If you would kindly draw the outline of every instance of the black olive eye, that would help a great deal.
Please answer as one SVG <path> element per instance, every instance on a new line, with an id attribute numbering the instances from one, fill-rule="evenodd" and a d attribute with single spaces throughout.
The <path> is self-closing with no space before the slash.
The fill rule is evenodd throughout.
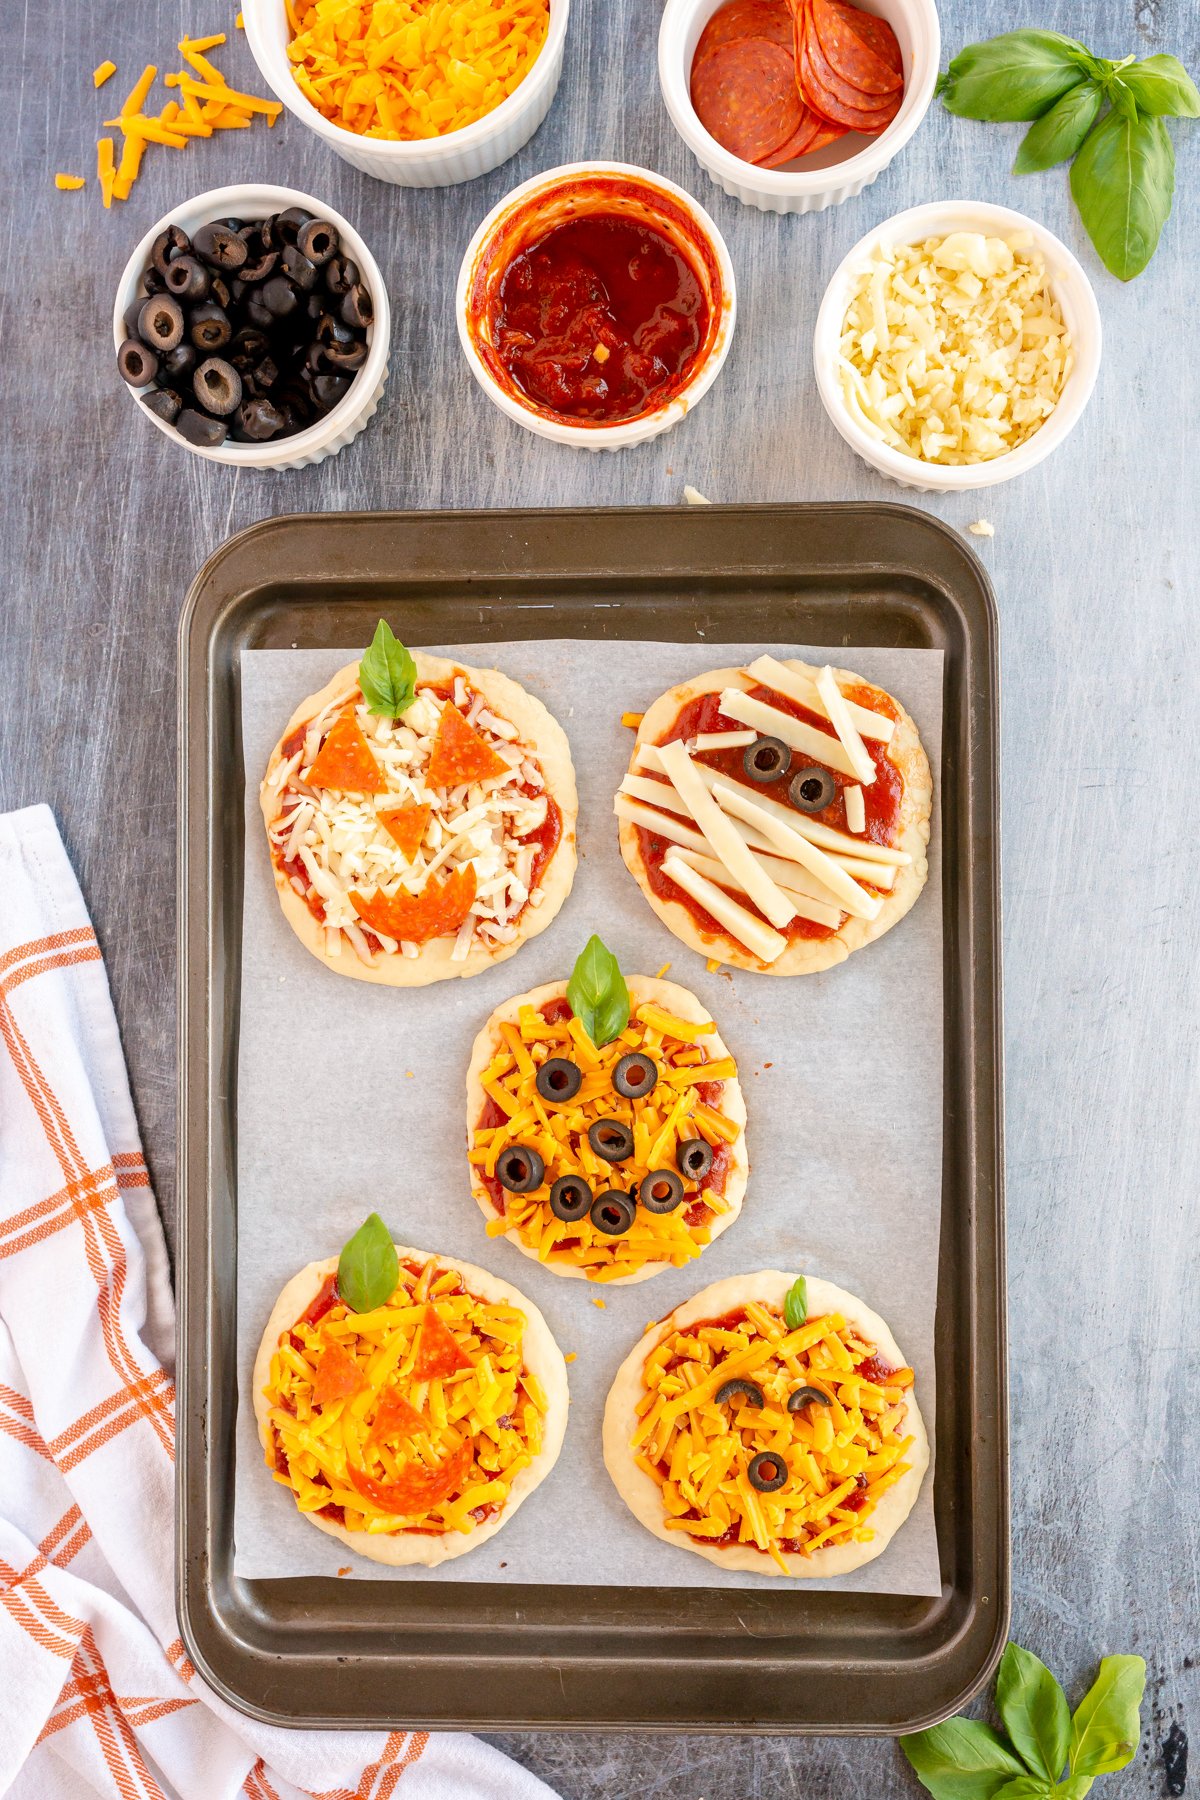
<path id="1" fill-rule="evenodd" d="M 802 812 L 812 814 L 822 811 L 832 803 L 837 793 L 837 784 L 829 773 L 819 767 L 809 767 L 799 771 L 791 780 L 788 792 L 792 805 Z"/>
<path id="2" fill-rule="evenodd" d="M 612 1084 L 616 1092 L 623 1097 L 633 1099 L 642 1098 L 650 1093 L 658 1081 L 658 1067 L 651 1057 L 640 1053 L 630 1053 L 620 1058 L 615 1067 L 612 1078 Z"/>
<path id="3" fill-rule="evenodd" d="M 524 1145 L 513 1145 L 505 1149 L 497 1160 L 495 1172 L 497 1178 L 506 1190 L 519 1194 L 533 1191 L 542 1184 L 544 1173 L 543 1159 L 536 1150 Z"/>
<path id="4" fill-rule="evenodd" d="M 667 1214 L 680 1205 L 684 1197 L 684 1183 L 675 1171 L 663 1169 L 650 1172 L 641 1183 L 639 1197 L 646 1210 L 656 1214 Z"/>
<path id="5" fill-rule="evenodd" d="M 743 757 L 743 768 L 749 778 L 758 783 L 768 783 L 777 781 L 787 772 L 791 761 L 791 749 L 781 740 L 774 737 L 762 737 L 746 748 Z"/>
<path id="6" fill-rule="evenodd" d="M 635 1219 L 635 1204 L 627 1193 L 613 1188 L 597 1196 L 590 1208 L 591 1222 L 598 1231 L 610 1236 L 620 1236 L 629 1231 Z"/>
<path id="7" fill-rule="evenodd" d="M 593 1195 L 587 1183 L 580 1177 L 566 1175 L 555 1181 L 550 1189 L 549 1202 L 553 1215 L 566 1222 L 577 1222 L 587 1216 L 593 1206 Z"/>
<path id="8" fill-rule="evenodd" d="M 752 1458 L 747 1467 L 747 1476 L 752 1486 L 758 1491 L 767 1493 L 776 1491 L 783 1486 L 788 1477 L 787 1464 L 779 1453 L 771 1451 L 762 1451 Z"/>
<path id="9" fill-rule="evenodd" d="M 715 1394 L 715 1403 L 719 1405 L 726 1404 L 739 1395 L 743 1396 L 749 1406 L 761 1409 L 765 1404 L 763 1391 L 757 1384 L 745 1379 L 735 1378 L 725 1383 Z"/>
<path id="10" fill-rule="evenodd" d="M 566 1102 L 573 1098 L 582 1084 L 583 1072 L 579 1066 L 568 1058 L 550 1058 L 538 1069 L 535 1081 L 536 1088 L 541 1097 L 551 1102 Z"/>
<path id="11" fill-rule="evenodd" d="M 680 1142 L 676 1154 L 676 1164 L 685 1178 L 698 1182 L 702 1180 L 711 1169 L 714 1157 L 712 1148 L 704 1139 L 696 1138 Z"/>
<path id="12" fill-rule="evenodd" d="M 602 1119 L 593 1123 L 588 1130 L 588 1141 L 594 1153 L 606 1162 L 616 1163 L 632 1156 L 634 1144 L 633 1133 L 623 1122 L 613 1119 Z"/>
<path id="13" fill-rule="evenodd" d="M 803 1410 L 805 1406 L 811 1403 L 827 1407 L 832 1406 L 832 1400 L 825 1392 L 815 1386 L 805 1385 L 793 1391 L 789 1396 L 787 1403 L 787 1411 L 795 1413 Z"/>

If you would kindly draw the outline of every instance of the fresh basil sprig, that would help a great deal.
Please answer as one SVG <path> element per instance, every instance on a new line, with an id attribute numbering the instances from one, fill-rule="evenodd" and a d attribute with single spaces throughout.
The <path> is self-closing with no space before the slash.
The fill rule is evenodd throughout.
<path id="1" fill-rule="evenodd" d="M 921 1783 L 936 1800 L 1082 1800 L 1096 1776 L 1123 1768 L 1135 1757 L 1140 1737 L 1140 1709 L 1147 1667 L 1139 1656 L 1104 1657 L 1096 1681 L 1072 1717 L 1060 1684 L 1035 1655 L 1010 1642 L 1000 1662 L 996 1683 L 996 1705 L 1007 1737 L 981 1721 L 956 1717 L 935 1728 L 901 1738 L 901 1747 Z"/>
<path id="2" fill-rule="evenodd" d="M 342 1300 L 355 1313 L 369 1312 L 384 1304 L 395 1290 L 399 1273 L 398 1259 L 390 1232 L 377 1213 L 372 1212 L 344 1246 L 340 1255 L 337 1274 L 337 1291 Z"/>
<path id="3" fill-rule="evenodd" d="M 1130 279 L 1142 270 L 1152 257 L 1171 209 L 1174 189 L 1174 150 L 1161 116 L 1128 118 L 1122 111 L 1110 111 L 1084 142 L 1071 168 L 1070 188 L 1085 226 L 1105 266 L 1122 279 Z"/>
<path id="4" fill-rule="evenodd" d="M 616 958 L 597 935 L 592 934 L 578 958 L 567 986 L 566 998 L 594 1045 L 599 1049 L 614 1039 L 625 1029 L 630 1017 L 630 995 Z"/>
<path id="5" fill-rule="evenodd" d="M 370 713 L 394 719 L 401 717 L 414 700 L 417 675 L 416 664 L 408 649 L 398 640 L 386 622 L 380 619 L 371 644 L 361 660 L 359 667 L 359 683 Z"/>
<path id="6" fill-rule="evenodd" d="M 802 1275 L 793 1282 L 785 1297 L 784 1308 L 784 1321 L 789 1331 L 798 1329 L 806 1321 L 808 1314 L 807 1289 L 806 1279 Z"/>
<path id="7" fill-rule="evenodd" d="M 1019 29 L 967 47 L 952 60 L 937 87 L 947 109 L 956 115 L 986 121 L 1024 121 L 1037 119 L 1064 94 L 1085 79 L 1085 69 L 1071 52 L 1088 53 L 1082 44 L 1057 32 Z"/>

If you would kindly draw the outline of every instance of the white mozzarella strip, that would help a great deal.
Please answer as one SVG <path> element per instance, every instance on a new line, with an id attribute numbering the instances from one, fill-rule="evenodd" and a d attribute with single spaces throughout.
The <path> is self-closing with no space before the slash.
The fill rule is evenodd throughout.
<path id="1" fill-rule="evenodd" d="M 792 900 L 800 896 L 828 907 L 836 906 L 835 897 L 827 887 L 801 865 L 780 855 L 764 836 L 739 822 L 740 833 L 749 845 L 755 861 Z M 662 813 L 619 791 L 613 809 L 618 817 L 646 829 L 691 852 L 694 867 L 696 856 L 710 857 L 710 847 L 702 835 L 681 820 Z M 880 865 L 863 865 L 873 870 L 868 879 L 889 887 L 895 871 Z M 797 913 L 808 916 L 798 904 Z M 647 788 L 662 784 L 646 783 Z M 734 882 L 727 872 L 724 879 Z"/>
<path id="2" fill-rule="evenodd" d="M 720 702 L 722 714 L 753 726 L 763 734 L 776 737 L 791 748 L 827 767 L 852 778 L 857 778 L 857 772 L 837 737 L 747 695 L 736 689 L 723 689 Z"/>
<path id="3" fill-rule="evenodd" d="M 857 880 L 866 882 L 877 888 L 888 891 L 893 887 L 897 871 L 895 867 L 871 862 L 858 858 L 845 857 L 838 854 L 832 854 L 831 859 L 850 876 Z"/>
<path id="4" fill-rule="evenodd" d="M 816 685 L 831 723 L 859 781 L 866 786 L 874 782 L 876 775 L 875 765 L 851 718 L 845 701 L 838 688 L 831 666 L 827 665 L 818 674 Z"/>
<path id="5" fill-rule="evenodd" d="M 846 787 L 843 794 L 847 826 L 850 832 L 861 835 L 865 830 L 866 821 L 864 797 L 860 785 Z"/>
<path id="6" fill-rule="evenodd" d="M 706 910 L 726 929 L 733 938 L 766 963 L 774 962 L 786 947 L 787 940 L 782 934 L 772 929 L 672 852 L 664 860 L 662 867 L 664 874 Z"/>
<path id="7" fill-rule="evenodd" d="M 661 748 L 664 769 L 680 796 L 686 803 L 717 858 L 738 879 L 765 917 L 775 927 L 783 927 L 795 914 L 795 907 L 755 862 L 738 831 L 722 811 L 697 774 L 696 769 L 682 742 L 676 740 Z"/>
<path id="8" fill-rule="evenodd" d="M 613 807 L 617 817 L 650 831 L 671 842 L 703 854 L 708 854 L 709 847 L 703 835 L 677 818 L 661 813 L 637 800 L 618 792 Z"/>
<path id="9" fill-rule="evenodd" d="M 715 800 L 731 813 L 758 828 L 776 844 L 786 849 L 830 889 L 844 909 L 857 917 L 872 920 L 877 917 L 882 905 L 880 900 L 865 893 L 838 863 L 789 826 L 782 823 L 752 800 L 742 798 L 740 793 L 718 781 L 713 791 Z"/>
<path id="10" fill-rule="evenodd" d="M 828 716 L 820 695 L 810 679 L 771 657 L 764 655 L 746 667 L 743 672 L 754 680 L 822 716 Z M 885 743 L 891 742 L 895 727 L 895 721 L 848 700 L 846 704 L 856 729 L 864 737 Z"/>
<path id="11" fill-rule="evenodd" d="M 694 741 L 695 751 L 716 751 L 731 748 L 745 747 L 755 742 L 758 734 L 752 728 L 741 731 L 698 733 Z"/>
<path id="12" fill-rule="evenodd" d="M 796 890 L 781 878 L 780 884 L 793 902 L 798 916 L 836 930 L 841 924 L 844 915 L 838 907 L 824 903 Z M 709 855 L 681 847 L 676 854 L 698 873 L 720 885 L 732 885 L 745 892 L 724 867 Z"/>
<path id="13" fill-rule="evenodd" d="M 666 782 L 649 780 L 643 777 L 628 774 L 622 779 L 620 791 L 629 797 L 688 817 L 692 817 L 690 809 L 672 785 Z"/>

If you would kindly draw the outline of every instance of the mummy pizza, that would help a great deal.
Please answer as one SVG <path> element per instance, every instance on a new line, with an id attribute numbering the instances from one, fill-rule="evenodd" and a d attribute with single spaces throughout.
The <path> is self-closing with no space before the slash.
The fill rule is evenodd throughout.
<path id="1" fill-rule="evenodd" d="M 570 890 L 575 868 L 576 786 L 567 737 L 545 707 L 508 676 L 404 649 L 382 621 L 369 651 L 296 709 L 272 754 L 260 793 L 274 876 L 284 916 L 306 948 L 339 973 L 388 985 L 413 986 L 476 973 L 507 957 L 550 924 Z"/>
<path id="2" fill-rule="evenodd" d="M 929 766 L 913 720 L 893 697 L 848 671 L 762 656 L 745 668 L 719 670 L 676 686 L 656 701 L 641 719 L 630 768 L 615 799 L 621 854 L 655 912 L 681 941 L 708 958 L 775 975 L 795 975 L 827 969 L 890 929 L 913 905 L 926 879 L 932 788 Z"/>
<path id="3" fill-rule="evenodd" d="M 578 960 L 570 982 L 547 984 L 501 1005 L 475 1040 L 467 1081 L 469 1160 L 473 1193 L 487 1219 L 489 1236 L 505 1235 L 518 1250 L 562 1275 L 615 1284 L 636 1282 L 694 1259 L 738 1217 L 746 1184 L 745 1109 L 734 1061 L 709 1015 L 689 990 L 658 978 L 623 977 L 615 959 L 594 936 Z"/>
<path id="4" fill-rule="evenodd" d="M 828 1282 L 767 1270 L 714 1283 L 648 1330 L 619 1369 L 606 1403 L 602 1436 L 606 1466 L 625 1503 L 649 1532 L 727 1569 L 808 1578 L 844 1574 L 879 1556 L 914 1506 L 929 1459 L 928 1440 L 913 1392 L 913 1376 L 884 1321 L 853 1296 Z"/>
<path id="5" fill-rule="evenodd" d="M 549 1473 L 560 1452 L 569 1405 L 565 1361 L 536 1305 L 473 1264 L 393 1245 L 386 1228 L 374 1213 L 337 1258 L 310 1264 L 285 1286 L 264 1332 L 253 1376 L 255 1412 L 268 1467 L 309 1521 L 368 1559 L 394 1565 L 435 1565 L 463 1554 L 494 1535 Z"/>

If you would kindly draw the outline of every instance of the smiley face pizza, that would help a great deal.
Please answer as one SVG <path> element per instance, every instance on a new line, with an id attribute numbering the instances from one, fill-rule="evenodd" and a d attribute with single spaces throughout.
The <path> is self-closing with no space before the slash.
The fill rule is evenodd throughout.
<path id="1" fill-rule="evenodd" d="M 365 1558 L 393 1565 L 436 1565 L 475 1548 L 499 1531 L 552 1469 L 561 1447 L 569 1405 L 565 1361 L 536 1305 L 474 1264 L 394 1245 L 377 1215 L 372 1215 L 338 1258 L 310 1264 L 285 1286 L 264 1331 L 254 1370 L 254 1405 L 267 1466 L 309 1521 Z"/>
<path id="2" fill-rule="evenodd" d="M 467 1079 L 468 1153 L 473 1193 L 488 1221 L 487 1229 L 558 1274 L 614 1285 L 636 1282 L 694 1259 L 738 1218 L 746 1185 L 745 1108 L 735 1063 L 709 1014 L 687 989 L 658 978 L 622 977 L 614 956 L 594 937 L 578 960 L 571 981 L 546 984 L 497 1007 L 475 1040 Z"/>
<path id="3" fill-rule="evenodd" d="M 655 912 L 681 941 L 708 958 L 771 975 L 807 974 L 831 967 L 890 929 L 913 905 L 925 882 L 933 782 L 914 721 L 892 695 L 846 670 L 762 656 L 743 668 L 724 668 L 679 685 L 658 699 L 641 718 L 630 766 L 615 800 L 621 855 Z"/>
<path id="4" fill-rule="evenodd" d="M 639 1522 L 655 1535 L 727 1569 L 808 1578 L 846 1574 L 880 1555 L 915 1504 L 929 1460 L 928 1440 L 913 1390 L 913 1376 L 884 1321 L 855 1297 L 825 1281 L 765 1271 L 715 1282 L 649 1329 L 619 1369 L 606 1403 L 603 1432 L 605 1463 L 619 1492 Z"/>
<path id="5" fill-rule="evenodd" d="M 277 893 L 286 919 L 305 947 L 337 972 L 374 982 L 408 987 L 476 973 L 509 956 L 552 921 L 570 890 L 575 868 L 576 786 L 567 737 L 544 705 L 506 675 L 404 649 L 382 621 L 371 649 L 296 708 L 272 754 L 260 794 Z"/>

